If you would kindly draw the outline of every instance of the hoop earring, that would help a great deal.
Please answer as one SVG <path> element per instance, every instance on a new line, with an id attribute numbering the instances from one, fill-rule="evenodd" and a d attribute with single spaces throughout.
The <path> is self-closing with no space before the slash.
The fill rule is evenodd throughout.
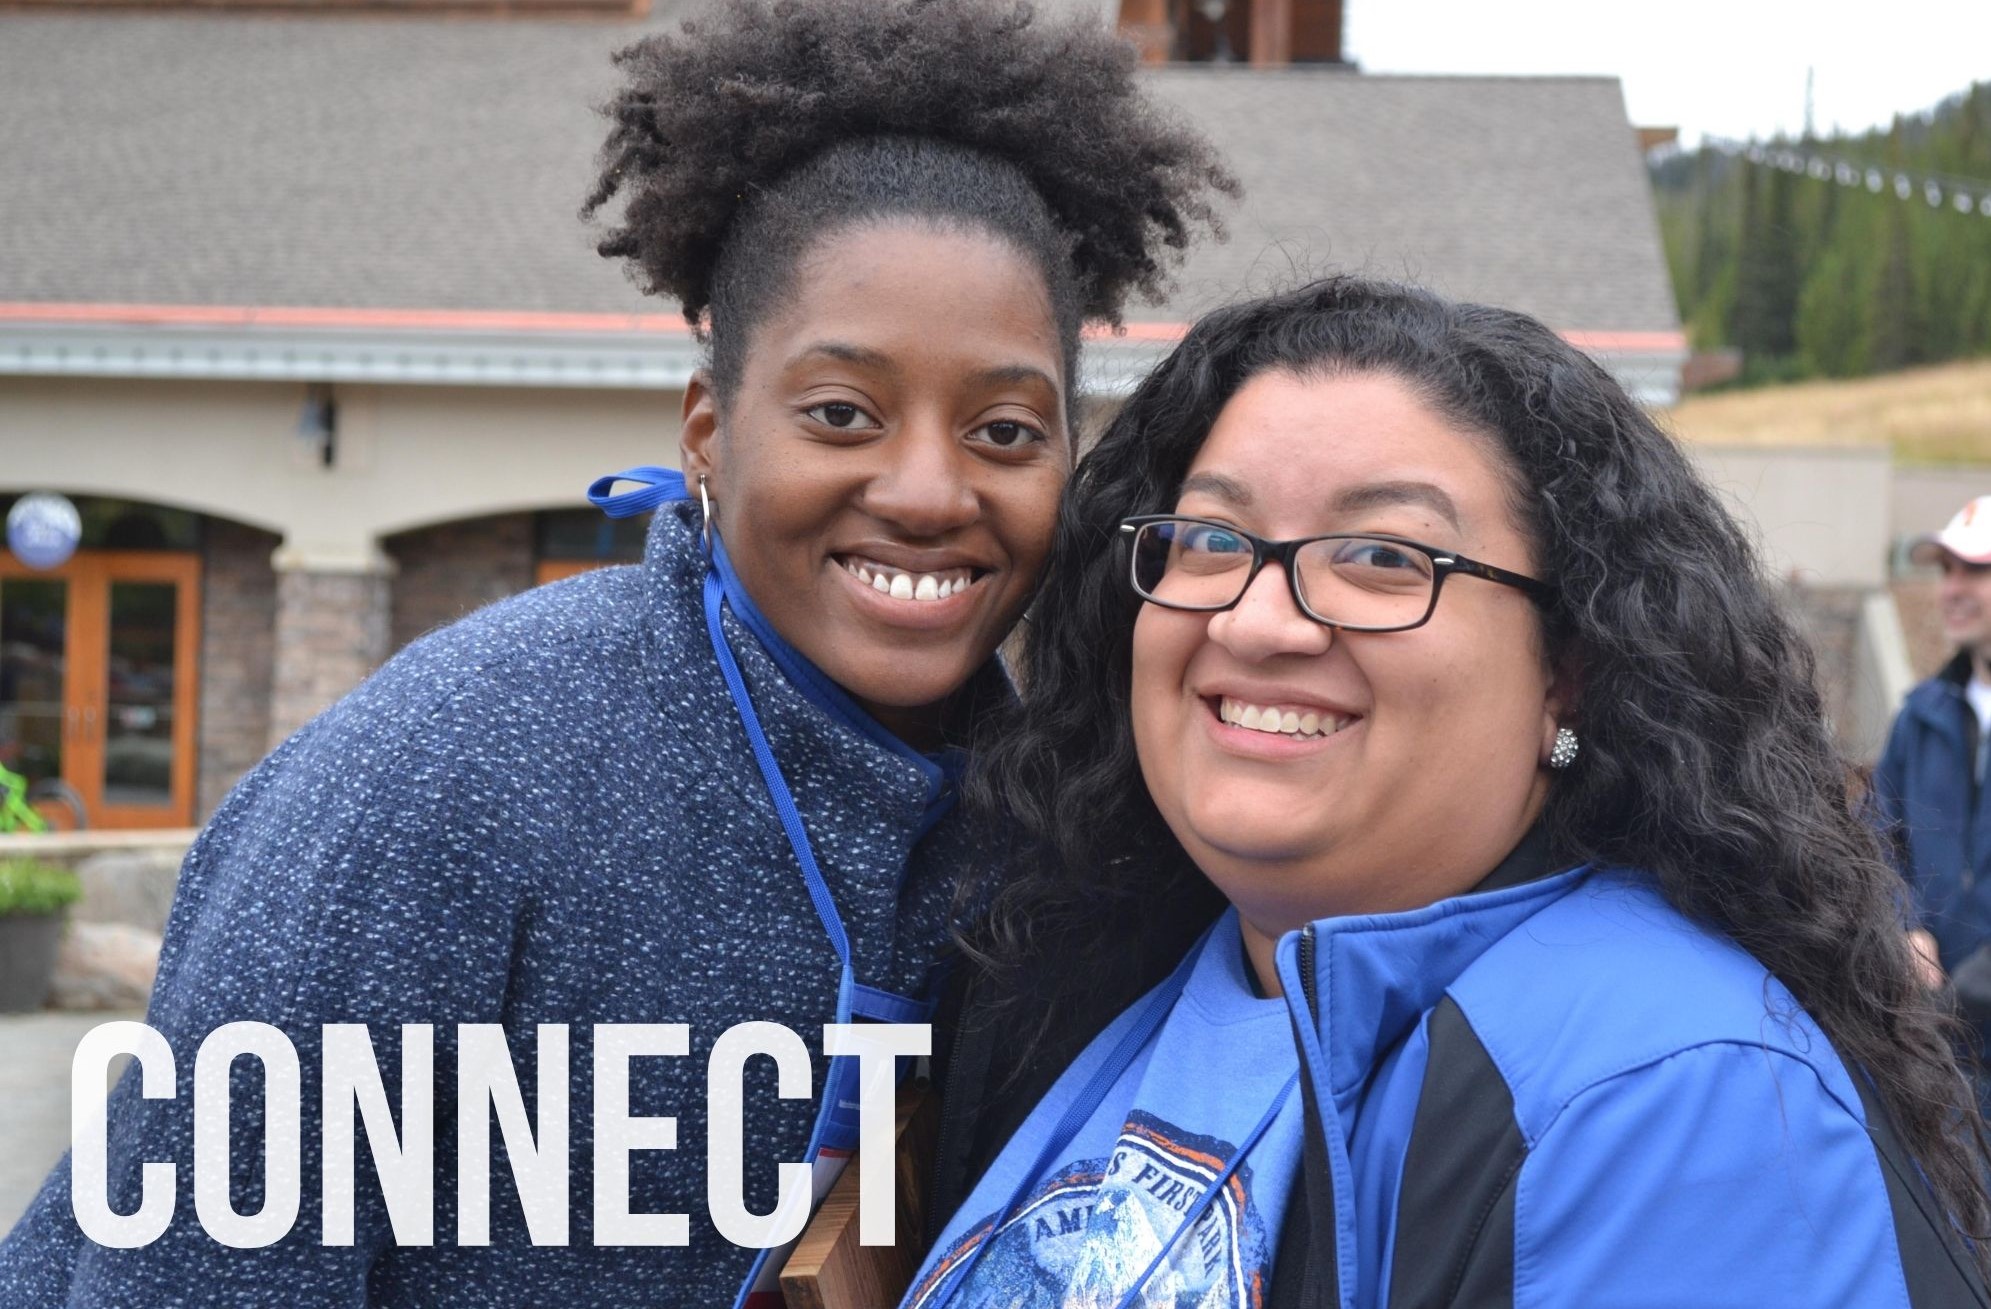
<path id="1" fill-rule="evenodd" d="M 702 516 L 701 534 L 704 547 L 709 555 L 712 548 L 713 517 L 707 486 L 707 475 L 699 474 L 698 487 L 701 504 Z"/>
<path id="2" fill-rule="evenodd" d="M 1558 727 L 1548 760 L 1548 766 L 1554 770 L 1565 770 L 1576 760 L 1579 750 L 1579 743 L 1577 735 L 1572 729 L 1565 727 Z"/>

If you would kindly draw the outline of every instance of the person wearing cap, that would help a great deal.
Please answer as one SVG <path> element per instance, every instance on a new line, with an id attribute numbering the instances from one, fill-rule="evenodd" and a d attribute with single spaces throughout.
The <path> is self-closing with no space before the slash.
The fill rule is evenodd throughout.
<path id="1" fill-rule="evenodd" d="M 1911 690 L 1893 724 L 1873 781 L 1873 801 L 1911 892 L 1909 934 L 1924 962 L 1926 979 L 1935 988 L 1954 983 L 1964 1012 L 1977 1029 L 1979 1059 L 1991 1032 L 1991 814 L 1986 814 L 1987 755 L 1991 755 L 1991 495 L 1969 501 L 1942 530 L 1913 544 L 1911 559 L 1941 568 L 1940 613 L 1945 635 L 1957 649 L 1943 669 Z M 1980 1093 L 1991 1088 L 1980 1074 Z"/>

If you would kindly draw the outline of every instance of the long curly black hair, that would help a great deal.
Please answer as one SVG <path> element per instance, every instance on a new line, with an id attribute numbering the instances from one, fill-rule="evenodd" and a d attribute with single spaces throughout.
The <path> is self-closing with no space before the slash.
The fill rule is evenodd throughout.
<path id="1" fill-rule="evenodd" d="M 598 182 L 581 211 L 589 218 L 620 197 L 620 216 L 597 245 L 603 256 L 625 260 L 645 292 L 673 297 L 710 339 L 713 372 L 722 397 L 736 384 L 750 330 L 789 287 L 800 257 L 815 241 L 864 221 L 903 216 L 972 225 L 1012 242 L 1044 270 L 1071 364 L 1082 319 L 1117 323 L 1128 294 L 1162 295 L 1169 268 L 1200 228 L 1221 232 L 1213 197 L 1238 190 L 1210 146 L 1145 96 L 1136 80 L 1134 48 L 1096 21 L 1039 22 L 1029 5 L 1011 0 L 721 0 L 684 21 L 681 32 L 651 36 L 616 55 L 627 81 L 604 111 L 612 120 Z"/>
<path id="2" fill-rule="evenodd" d="M 1810 650 L 1766 583 L 1748 539 L 1678 448 L 1599 366 L 1530 317 L 1387 283 L 1342 276 L 1209 315 L 1124 406 L 1070 483 L 1026 648 L 1027 706 L 979 755 L 970 793 L 981 805 L 1013 815 L 1026 870 L 999 891 L 975 950 L 1032 1012 L 1097 992 L 1110 965 L 1099 948 L 1166 903 L 1207 923 L 1214 901 L 1147 795 L 1135 754 L 1130 715 L 1131 639 L 1138 603 L 1125 582 L 1116 525 L 1123 516 L 1166 511 L 1220 411 L 1245 381 L 1264 372 L 1381 372 L 1401 379 L 1438 412 L 1495 440 L 1515 474 L 1517 515 L 1555 592 L 1540 608 L 1546 651 L 1556 667 L 1580 670 L 1573 717 L 1583 736 L 1581 764 L 1555 777 L 1543 816 L 1558 866 L 1584 862 L 1649 869 L 1675 907 L 1735 939 L 1787 986 L 1852 1066 L 1867 1073 L 1939 1195 L 1966 1232 L 1987 1231 L 1984 1124 L 1952 1051 L 1956 1028 L 1919 983 L 1900 922 L 1901 883 L 1849 801 L 1846 767 L 1825 726 Z M 1092 943 L 1083 957 L 1045 941 Z"/>

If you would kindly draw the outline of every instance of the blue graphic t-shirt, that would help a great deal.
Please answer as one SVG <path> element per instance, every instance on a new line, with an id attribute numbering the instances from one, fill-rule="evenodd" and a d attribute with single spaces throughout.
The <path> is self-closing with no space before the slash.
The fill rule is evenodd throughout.
<path id="1" fill-rule="evenodd" d="M 1133 1304 L 1174 1309 L 1255 1309 L 1264 1302 L 1281 1220 L 1300 1165 L 1303 1126 L 1300 1096 L 1291 1092 L 1256 1145 L 1191 1230 L 1176 1237 L 1181 1221 L 1291 1082 L 1299 1064 L 1285 1002 L 1253 993 L 1234 909 L 1217 923 L 1165 1023 L 1127 1068 L 1054 1165 L 1029 1188 L 966 1280 L 948 1299 L 952 1271 L 973 1254 L 1066 1111 L 1145 1004 L 1139 1001 L 1094 1040 L 1040 1102 L 941 1234 L 903 1304 L 913 1309 L 1113 1309 L 1172 1237 L 1168 1257 L 1145 1282 Z"/>

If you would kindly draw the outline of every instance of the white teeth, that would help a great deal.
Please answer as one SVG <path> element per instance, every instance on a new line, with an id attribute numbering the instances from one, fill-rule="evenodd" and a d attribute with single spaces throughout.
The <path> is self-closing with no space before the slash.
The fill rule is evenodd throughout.
<path id="1" fill-rule="evenodd" d="M 967 590 L 973 580 L 971 571 L 966 569 L 922 574 L 907 573 L 846 558 L 841 565 L 862 584 L 900 600 L 930 601 L 948 598 Z"/>
<path id="2" fill-rule="evenodd" d="M 1226 697 L 1220 701 L 1220 717 L 1222 721 L 1237 726 L 1270 734 L 1296 736 L 1304 739 L 1330 736 L 1355 720 L 1351 717 L 1346 718 L 1310 711 L 1304 712 L 1276 707 L 1261 707 Z"/>

